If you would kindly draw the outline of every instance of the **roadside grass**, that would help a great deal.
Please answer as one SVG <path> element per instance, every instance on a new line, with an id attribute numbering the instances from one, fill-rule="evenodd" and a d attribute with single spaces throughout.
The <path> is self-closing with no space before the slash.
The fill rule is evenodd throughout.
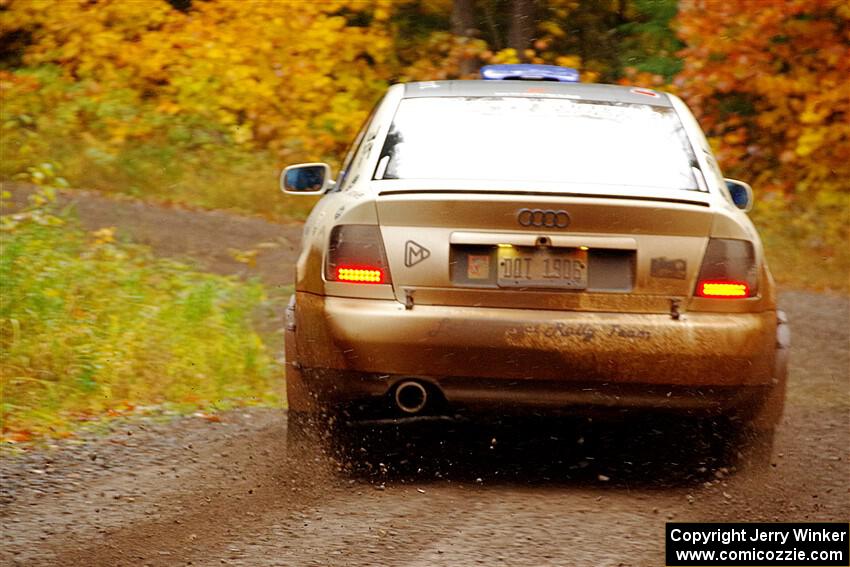
<path id="1" fill-rule="evenodd" d="M 792 203 L 781 202 L 768 196 L 762 200 L 757 199 L 752 218 L 761 236 L 770 269 L 780 289 L 802 289 L 850 294 L 850 194 L 832 195 L 828 202 Z"/>
<path id="2" fill-rule="evenodd" d="M 261 214 L 276 220 L 304 220 L 312 207 L 314 199 L 282 195 L 278 189 L 278 174 L 285 159 L 272 151 L 247 141 L 240 141 L 232 128 L 223 125 L 215 116 L 196 112 L 166 113 L 156 104 L 130 89 L 103 90 L 96 82 L 71 80 L 58 66 L 48 65 L 18 70 L 13 73 L 0 71 L 0 130 L 3 140 L 0 179 L 15 179 L 40 184 L 60 176 L 69 186 L 217 209 L 227 209 Z"/>
<path id="3" fill-rule="evenodd" d="M 147 248 L 115 241 L 113 228 L 86 233 L 66 214 L 53 210 L 49 188 L 32 196 L 32 206 L 25 211 L 0 217 L 0 402 L 3 442 L 23 442 L 39 438 L 70 436 L 80 425 L 101 419 L 138 413 L 215 411 L 243 405 L 280 404 L 281 372 L 252 323 L 253 315 L 264 306 L 265 290 L 259 283 L 203 273 L 181 263 L 153 257 Z"/>
<path id="4" fill-rule="evenodd" d="M 35 146 L 43 158 L 36 163 L 27 151 L 23 156 L 17 150 L 22 144 L 12 131 L 4 133 L 7 138 L 0 170 L 0 179 L 17 180 L 41 185 L 59 178 L 64 181 L 64 185 L 163 202 L 257 214 L 276 221 L 300 221 L 305 219 L 318 198 L 286 195 L 279 190 L 278 173 L 274 159 L 267 151 L 256 151 L 225 145 L 216 148 L 198 147 L 179 152 L 179 148 L 169 148 L 167 140 L 128 143 L 109 151 L 88 145 L 90 140 L 75 140 L 61 135 L 41 137 L 28 141 L 29 146 Z"/>
<path id="5" fill-rule="evenodd" d="M 837 250 L 826 254 L 817 247 L 802 245 L 793 236 L 775 232 L 771 230 L 760 229 L 764 243 L 770 269 L 780 289 L 794 289 L 831 292 L 845 294 L 850 293 L 850 253 L 846 250 Z M 850 240 L 847 245 L 850 250 Z"/>

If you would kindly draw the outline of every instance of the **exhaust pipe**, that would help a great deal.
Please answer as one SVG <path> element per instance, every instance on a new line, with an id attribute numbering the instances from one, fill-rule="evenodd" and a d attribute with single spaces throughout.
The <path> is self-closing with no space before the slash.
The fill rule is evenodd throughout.
<path id="1" fill-rule="evenodd" d="M 415 414 L 420 412 L 426 405 L 428 401 L 428 393 L 424 386 L 418 382 L 414 381 L 404 381 L 398 385 L 395 391 L 395 401 L 398 408 L 402 411 L 408 414 Z"/>

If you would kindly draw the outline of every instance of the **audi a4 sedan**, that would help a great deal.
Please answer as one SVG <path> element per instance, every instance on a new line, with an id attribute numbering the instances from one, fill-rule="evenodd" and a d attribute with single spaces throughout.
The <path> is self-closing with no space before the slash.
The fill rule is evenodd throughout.
<path id="1" fill-rule="evenodd" d="M 287 310 L 285 373 L 292 435 L 320 416 L 344 423 L 472 412 L 552 414 L 658 412 L 724 419 L 769 440 L 783 409 L 789 337 L 759 237 L 748 216 L 753 194 L 747 183 L 725 179 L 694 116 L 677 96 L 644 88 L 580 83 L 574 70 L 548 66 L 485 66 L 482 80 L 419 82 L 391 86 L 354 141 L 335 180 L 328 164 L 294 164 L 280 174 L 285 193 L 323 196 L 305 223 L 293 297 Z"/>

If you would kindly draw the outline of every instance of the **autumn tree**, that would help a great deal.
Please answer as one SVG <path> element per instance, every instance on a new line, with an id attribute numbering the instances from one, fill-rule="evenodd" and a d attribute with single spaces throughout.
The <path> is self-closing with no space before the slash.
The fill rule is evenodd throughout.
<path id="1" fill-rule="evenodd" d="M 451 19 L 451 31 L 454 36 L 458 38 L 463 38 L 474 37 L 478 35 L 477 26 L 476 10 L 474 0 L 453 0 Z M 475 59 L 471 54 L 463 57 L 461 61 L 459 70 L 462 75 L 466 75 L 475 71 L 476 63 Z"/>
<path id="2" fill-rule="evenodd" d="M 235 2 L 215 0 L 179 4 L 179 9 L 164 1 L 130 2 L 106 0 L 95 3 L 84 0 L 10 0 L 0 15 L 3 32 L 26 34 L 30 40 L 23 53 L 23 63 L 31 68 L 59 68 L 64 80 L 72 82 L 94 103 L 120 90 L 138 108 L 154 107 L 160 117 L 196 115 L 224 128 L 232 142 L 271 148 L 284 159 L 315 158 L 341 152 L 377 97 L 385 89 L 392 58 L 393 44 L 387 24 L 393 0 L 337 0 L 322 2 Z M 97 122 L 109 139 L 117 141 L 148 136 L 163 121 L 136 111 Z M 81 120 L 90 122 L 110 110 L 107 104 L 78 110 Z"/>
<path id="3" fill-rule="evenodd" d="M 790 197 L 827 200 L 850 193 L 850 26 L 850 4 L 845 0 L 762 0 L 757 3 L 746 0 L 690 0 L 682 3 L 676 25 L 686 47 L 681 53 L 685 68 L 675 81 L 678 90 L 696 112 L 703 126 L 713 141 L 721 161 L 729 173 L 752 181 L 758 189 L 779 192 Z"/>
<path id="4" fill-rule="evenodd" d="M 531 47 L 532 40 L 536 32 L 537 10 L 536 0 L 512 0 L 510 11 L 510 23 L 508 35 L 508 45 L 518 53 L 524 54 L 525 50 Z"/>

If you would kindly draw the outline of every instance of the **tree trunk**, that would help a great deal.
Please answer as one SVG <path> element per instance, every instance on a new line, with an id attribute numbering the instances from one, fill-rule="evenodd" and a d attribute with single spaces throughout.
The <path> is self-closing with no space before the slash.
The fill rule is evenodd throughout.
<path id="1" fill-rule="evenodd" d="M 475 9 L 475 0 L 454 0 L 451 18 L 451 30 L 454 35 L 460 37 L 474 37 L 478 35 L 476 14 Z M 476 71 L 477 63 L 474 58 L 468 57 L 464 57 L 460 62 L 460 66 L 459 71 L 461 75 L 468 75 Z"/>
<path id="2" fill-rule="evenodd" d="M 454 0 L 451 18 L 451 30 L 454 35 L 467 37 L 475 35 L 477 26 L 474 0 Z"/>
<path id="3" fill-rule="evenodd" d="M 525 61 L 524 50 L 529 49 L 534 35 L 536 24 L 536 0 L 513 0 L 511 5 L 510 24 L 508 36 L 508 46 L 516 50 L 521 60 Z"/>

